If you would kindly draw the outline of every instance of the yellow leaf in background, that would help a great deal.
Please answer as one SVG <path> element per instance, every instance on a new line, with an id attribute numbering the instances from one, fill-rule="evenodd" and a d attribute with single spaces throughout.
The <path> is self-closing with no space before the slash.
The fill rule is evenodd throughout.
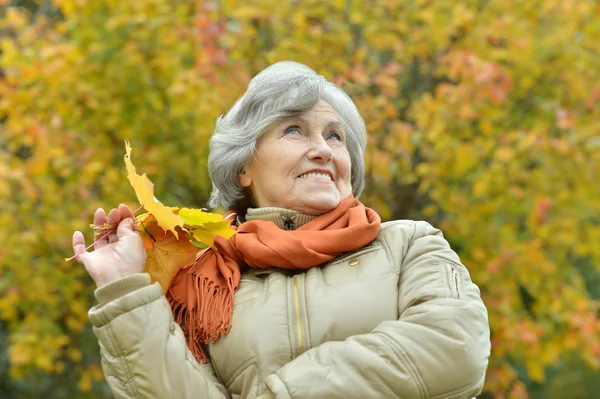
<path id="1" fill-rule="evenodd" d="M 10 27 L 11 25 L 13 29 L 22 29 L 26 26 L 28 22 L 23 10 L 16 7 L 9 7 L 6 12 L 5 20 Z"/>
<path id="2" fill-rule="evenodd" d="M 77 385 L 80 391 L 84 392 L 88 392 L 90 391 L 92 386 L 92 382 L 90 373 L 87 370 L 82 373 L 78 382 Z"/>
<path id="3" fill-rule="evenodd" d="M 534 360 L 535 359 L 530 359 L 527 363 L 527 369 L 529 377 L 534 381 L 538 382 L 539 383 L 543 382 L 545 377 L 544 365 L 539 362 Z"/>
<path id="4" fill-rule="evenodd" d="M 128 178 L 135 191 L 138 200 L 143 207 L 155 217 L 159 226 L 166 231 L 171 231 L 177 239 L 179 234 L 175 229 L 176 226 L 183 227 L 183 219 L 173 212 L 172 208 L 166 206 L 156 199 L 154 195 L 154 185 L 148 178 L 145 173 L 141 176 L 137 174 L 134 166 L 131 161 L 131 147 L 128 141 L 125 141 L 126 147 L 126 154 L 124 158 L 128 174 Z"/>

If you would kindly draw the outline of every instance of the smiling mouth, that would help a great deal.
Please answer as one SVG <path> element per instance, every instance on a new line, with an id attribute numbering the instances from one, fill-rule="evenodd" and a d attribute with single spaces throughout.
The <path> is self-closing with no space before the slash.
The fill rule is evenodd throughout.
<path id="1" fill-rule="evenodd" d="M 326 173 L 321 173 L 309 172 L 311 173 L 306 173 L 302 175 L 298 176 L 298 178 L 303 179 L 314 179 L 322 181 L 332 182 L 332 179 L 330 175 Z"/>

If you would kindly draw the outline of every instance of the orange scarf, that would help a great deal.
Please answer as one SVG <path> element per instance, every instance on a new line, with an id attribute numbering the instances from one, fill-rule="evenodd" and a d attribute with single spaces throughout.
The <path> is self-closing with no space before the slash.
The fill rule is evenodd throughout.
<path id="1" fill-rule="evenodd" d="M 378 214 L 350 196 L 334 209 L 313 219 L 295 230 L 286 231 L 279 228 L 271 221 L 257 220 L 243 222 L 238 229 L 238 233 L 228 240 L 221 237 L 215 237 L 215 248 L 210 248 L 200 253 L 194 263 L 178 272 L 169 287 L 167 294 L 175 319 L 185 333 L 188 346 L 198 361 L 207 359 L 202 347 L 210 339 L 214 342 L 223 334 L 227 333 L 231 326 L 234 293 L 238 288 L 242 270 L 247 266 L 260 269 L 276 268 L 303 270 L 328 262 L 344 253 L 354 251 L 370 243 L 378 234 L 381 221 Z"/>

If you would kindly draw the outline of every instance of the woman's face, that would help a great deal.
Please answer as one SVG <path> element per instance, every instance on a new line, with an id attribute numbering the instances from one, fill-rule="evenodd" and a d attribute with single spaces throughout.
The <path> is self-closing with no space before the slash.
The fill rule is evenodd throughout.
<path id="1" fill-rule="evenodd" d="M 296 118 L 276 123 L 259 140 L 256 154 L 251 163 L 239 176 L 241 185 L 250 190 L 256 207 L 280 207 L 294 210 L 308 214 L 321 214 L 333 209 L 344 199 L 352 194 L 351 179 L 351 161 L 346 145 L 346 137 L 340 117 L 328 103 L 320 100 L 313 108 Z"/>

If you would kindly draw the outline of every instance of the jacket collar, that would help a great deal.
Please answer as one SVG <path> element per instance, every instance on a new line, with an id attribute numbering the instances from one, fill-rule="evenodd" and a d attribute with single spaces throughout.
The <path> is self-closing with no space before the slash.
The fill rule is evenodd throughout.
<path id="1" fill-rule="evenodd" d="M 279 228 L 286 230 L 294 230 L 316 218 L 319 215 L 311 215 L 302 213 L 292 210 L 283 208 L 271 207 L 264 207 L 260 208 L 248 208 L 244 219 L 242 220 L 238 216 L 238 224 L 244 221 L 257 220 L 273 221 Z"/>

